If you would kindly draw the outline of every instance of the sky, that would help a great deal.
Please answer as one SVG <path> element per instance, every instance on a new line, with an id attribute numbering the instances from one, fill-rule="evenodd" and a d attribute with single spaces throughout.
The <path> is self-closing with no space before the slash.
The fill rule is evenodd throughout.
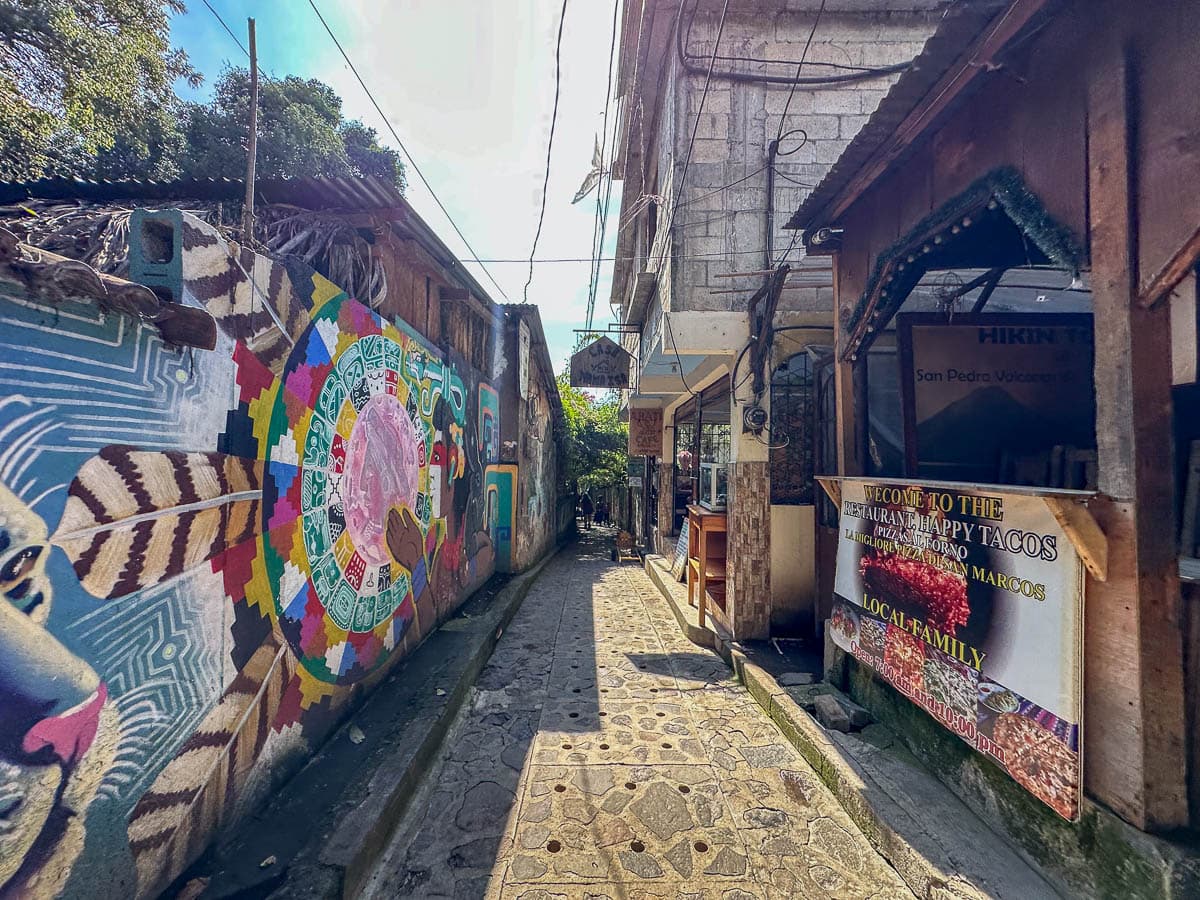
<path id="1" fill-rule="evenodd" d="M 557 0 L 317 0 L 317 5 L 427 179 L 481 259 L 523 260 L 486 264 L 510 302 L 522 302 L 541 197 L 554 94 L 555 41 L 562 4 Z M 562 46 L 562 77 L 545 218 L 536 259 L 591 257 L 596 194 L 572 206 L 571 200 L 590 167 L 594 141 L 603 123 L 614 0 L 568 0 Z M 295 75 L 320 79 L 342 96 L 344 115 L 375 127 L 383 144 L 396 143 L 306 0 L 208 0 L 245 45 L 247 17 L 255 17 L 259 68 L 272 77 Z M 585 326 L 590 263 L 535 263 L 527 300 L 539 306 L 555 369 L 561 371 L 575 343 L 572 329 Z M 247 57 L 201 0 L 188 0 L 188 11 L 172 19 L 172 42 L 187 51 L 194 67 L 206 76 L 206 84 L 195 92 L 181 84 L 176 90 L 187 99 L 206 100 L 213 82 L 227 64 L 245 66 Z M 498 303 L 506 301 L 476 264 L 410 166 L 407 198 Z M 602 265 L 594 327 L 608 323 L 612 262 Z M 604 257 L 615 252 L 620 191 L 613 190 Z M 616 101 L 610 106 L 609 131 L 615 126 Z"/>

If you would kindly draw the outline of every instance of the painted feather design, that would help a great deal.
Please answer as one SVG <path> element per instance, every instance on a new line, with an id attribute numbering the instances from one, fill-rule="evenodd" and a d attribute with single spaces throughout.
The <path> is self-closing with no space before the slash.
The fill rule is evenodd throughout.
<path id="1" fill-rule="evenodd" d="M 85 462 L 71 484 L 59 528 L 50 540 L 67 554 L 85 591 L 101 599 L 122 597 L 185 572 L 256 535 L 260 527 L 262 462 L 224 454 L 144 451 L 113 444 Z"/>
<path id="2" fill-rule="evenodd" d="M 239 796 L 267 739 L 286 688 L 294 673 L 294 663 L 288 650 L 271 637 L 253 655 L 217 703 L 131 811 L 128 835 L 138 874 L 138 898 L 155 896 L 198 858 L 219 828 L 226 827 L 232 798 Z"/>
<path id="3" fill-rule="evenodd" d="M 310 323 L 309 313 L 284 265 L 249 249 L 232 246 L 210 225 L 186 214 L 183 219 L 184 262 L 184 279 L 195 298 L 201 302 L 227 335 L 247 345 L 267 368 L 277 375 L 282 372 L 293 345 Z"/>

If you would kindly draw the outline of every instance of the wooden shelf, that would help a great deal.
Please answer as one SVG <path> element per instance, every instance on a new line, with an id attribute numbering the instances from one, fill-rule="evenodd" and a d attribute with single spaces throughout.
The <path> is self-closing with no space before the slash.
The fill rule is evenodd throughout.
<path id="1" fill-rule="evenodd" d="M 688 595 L 689 605 L 698 606 L 700 626 L 704 628 L 707 610 L 724 611 L 727 570 L 726 556 L 727 552 L 727 518 L 724 512 L 711 511 L 693 504 L 688 507 L 689 523 L 688 562 Z"/>

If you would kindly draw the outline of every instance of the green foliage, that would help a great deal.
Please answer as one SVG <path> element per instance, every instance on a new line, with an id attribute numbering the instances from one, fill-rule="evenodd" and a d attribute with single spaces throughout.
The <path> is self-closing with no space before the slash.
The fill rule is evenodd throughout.
<path id="1" fill-rule="evenodd" d="M 262 178 L 372 175 L 385 177 L 403 190 L 405 169 L 396 152 L 379 144 L 376 132 L 357 121 L 345 121 L 342 115 L 342 102 L 332 88 L 316 80 L 290 76 L 280 80 L 260 80 L 257 162 L 257 175 Z M 220 177 L 245 169 L 245 138 L 249 113 L 249 73 L 243 68 L 226 69 L 217 82 L 211 104 L 189 104 L 184 108 L 183 125 L 187 146 L 180 160 L 180 168 L 192 177 Z"/>
<path id="2" fill-rule="evenodd" d="M 200 81 L 183 52 L 169 47 L 168 16 L 185 10 L 182 0 L 0 0 L 0 180 L 21 181 L 55 174 L 97 179 L 133 178 L 163 180 L 181 177 L 228 177 L 245 172 L 250 90 L 247 69 L 229 68 L 217 79 L 211 103 L 182 102 L 171 89 L 180 76 L 196 86 Z M 381 145 L 373 128 L 343 118 L 341 98 L 321 81 L 290 76 L 281 80 L 260 79 L 257 175 L 264 179 L 303 176 L 379 176 L 405 188 L 404 167 L 397 152 Z"/>
<path id="3" fill-rule="evenodd" d="M 190 67 L 184 52 L 169 47 L 168 16 L 183 9 L 182 0 L 0 0 L 0 179 L 17 180 L 72 172 L 79 161 L 113 149 L 125 124 L 173 104 L 172 82 L 181 76 L 198 85 L 199 77 Z"/>
<path id="4" fill-rule="evenodd" d="M 627 477 L 628 427 L 619 421 L 619 405 L 617 393 L 611 392 L 598 401 L 580 389 L 571 387 L 568 375 L 562 374 L 557 379 L 558 389 L 563 406 L 567 432 L 567 447 L 566 470 L 568 483 L 578 486 L 579 491 L 592 491 L 624 483 Z"/>

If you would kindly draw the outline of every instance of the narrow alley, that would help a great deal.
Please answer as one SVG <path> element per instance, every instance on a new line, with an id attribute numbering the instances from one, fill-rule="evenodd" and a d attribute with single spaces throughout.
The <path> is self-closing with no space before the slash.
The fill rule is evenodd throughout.
<path id="1" fill-rule="evenodd" d="M 810 897 L 911 897 L 898 875 L 876 854 L 804 760 L 781 736 L 718 656 L 687 642 L 654 585 L 639 567 L 609 561 L 610 535 L 597 528 L 552 561 L 541 574 L 477 683 L 473 699 L 447 743 L 445 755 L 372 877 L 370 897 L 558 899 L 562 898 L 688 898 L 692 900 Z"/>

